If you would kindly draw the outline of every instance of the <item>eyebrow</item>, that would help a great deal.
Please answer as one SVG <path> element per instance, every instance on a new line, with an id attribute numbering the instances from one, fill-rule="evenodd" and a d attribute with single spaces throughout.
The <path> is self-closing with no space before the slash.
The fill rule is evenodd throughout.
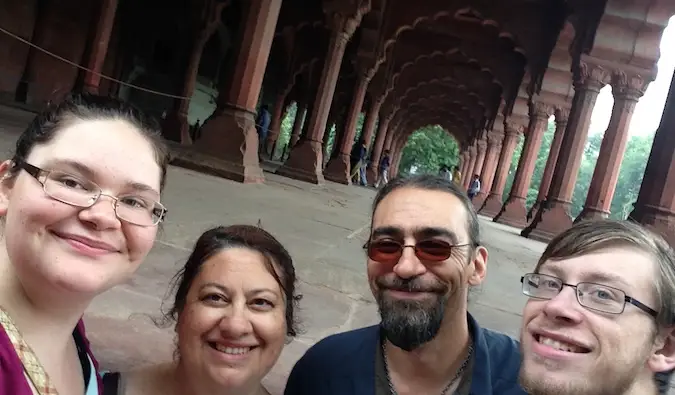
<path id="1" fill-rule="evenodd" d="M 458 238 L 455 233 L 445 228 L 437 227 L 423 227 L 421 228 L 413 229 L 412 234 L 418 239 L 426 239 L 436 237 L 445 237 L 451 240 L 453 244 L 458 244 Z M 373 230 L 372 237 L 375 238 L 384 236 L 397 237 L 401 238 L 404 236 L 404 232 L 401 228 L 390 226 L 383 226 L 385 227 L 380 227 Z"/>
<path id="2" fill-rule="evenodd" d="M 207 288 L 212 287 L 210 288 L 215 288 L 224 293 L 231 293 L 231 290 L 227 287 L 221 284 L 213 282 L 207 282 L 200 287 L 200 292 Z M 276 296 L 279 293 L 269 288 L 256 288 L 247 291 L 246 294 L 248 296 L 254 295 L 262 293 L 270 293 Z"/>
<path id="3" fill-rule="evenodd" d="M 585 280 L 580 282 L 589 282 L 603 284 L 611 284 L 626 288 L 631 288 L 627 281 L 621 277 L 617 275 L 609 273 L 592 272 L 586 271 L 582 271 L 579 276 Z M 563 272 L 561 268 L 555 264 L 550 264 L 543 267 L 545 269 L 551 272 L 556 276 L 561 277 L 563 276 Z"/>
<path id="4" fill-rule="evenodd" d="M 96 179 L 96 173 L 91 168 L 80 162 L 73 160 L 63 158 L 65 159 L 53 159 L 46 162 L 41 166 L 48 168 L 70 168 L 82 174 L 89 179 Z M 159 195 L 159 192 L 154 188 L 146 184 L 138 182 L 128 181 L 127 180 L 126 185 L 135 190 L 142 192 L 152 192 Z"/>

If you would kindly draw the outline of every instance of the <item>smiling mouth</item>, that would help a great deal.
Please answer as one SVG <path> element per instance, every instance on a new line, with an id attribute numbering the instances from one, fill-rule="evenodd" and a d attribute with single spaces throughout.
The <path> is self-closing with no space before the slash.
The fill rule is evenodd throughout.
<path id="1" fill-rule="evenodd" d="M 224 346 L 214 342 L 208 342 L 209 346 L 216 350 L 225 354 L 238 356 L 242 356 L 247 354 L 257 347 L 230 347 Z"/>
<path id="2" fill-rule="evenodd" d="M 546 337 L 542 335 L 534 335 L 535 340 L 539 343 L 555 349 L 561 351 L 572 353 L 577 353 L 582 354 L 590 352 L 590 349 L 580 346 L 556 340 Z"/>

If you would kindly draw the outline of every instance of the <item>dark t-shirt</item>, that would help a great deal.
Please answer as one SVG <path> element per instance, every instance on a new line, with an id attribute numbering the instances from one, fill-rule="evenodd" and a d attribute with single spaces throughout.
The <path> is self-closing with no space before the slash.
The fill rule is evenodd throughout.
<path id="1" fill-rule="evenodd" d="M 385 370 L 384 356 L 381 343 L 377 345 L 375 364 L 375 395 L 392 395 L 389 385 L 387 374 Z M 473 353 L 466 368 L 462 375 L 460 385 L 454 393 L 454 395 L 469 395 L 471 387 L 471 372 L 473 371 L 474 359 L 474 355 Z"/>

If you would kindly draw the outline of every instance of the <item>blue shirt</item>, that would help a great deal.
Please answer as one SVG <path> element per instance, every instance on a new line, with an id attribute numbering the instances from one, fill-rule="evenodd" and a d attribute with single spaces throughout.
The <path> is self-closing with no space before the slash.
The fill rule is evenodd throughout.
<path id="1" fill-rule="evenodd" d="M 380 329 L 377 325 L 330 336 L 322 340 L 310 348 L 294 367 L 289 377 L 284 395 L 375 395 L 376 350 L 380 341 Z M 467 319 L 474 343 L 474 356 L 470 395 L 528 395 L 518 384 L 518 377 L 521 359 L 518 342 L 504 334 L 481 328 L 470 314 Z"/>

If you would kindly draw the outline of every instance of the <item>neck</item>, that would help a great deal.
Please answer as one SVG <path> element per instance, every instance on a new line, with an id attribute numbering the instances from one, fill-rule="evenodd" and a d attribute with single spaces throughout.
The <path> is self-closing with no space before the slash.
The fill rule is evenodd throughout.
<path id="1" fill-rule="evenodd" d="M 180 361 L 173 365 L 171 376 L 174 384 L 171 391 L 164 391 L 164 393 L 200 395 L 259 395 L 264 394 L 261 383 L 247 383 L 243 386 L 233 387 L 228 387 L 213 380 L 201 370 L 192 369 L 186 364 Z M 171 382 L 171 380 L 167 380 L 164 382 Z"/>
<path id="2" fill-rule="evenodd" d="M 653 375 L 652 371 L 646 371 L 641 377 L 634 381 L 630 388 L 622 395 L 651 395 L 649 394 L 657 395 L 659 392 L 655 381 Z"/>
<path id="3" fill-rule="evenodd" d="M 0 306 L 10 317 L 26 341 L 34 347 L 49 352 L 49 348 L 57 351 L 66 347 L 78 322 L 84 313 L 92 298 L 88 296 L 84 297 L 80 295 L 67 295 L 48 286 L 22 284 L 7 256 L 6 252 L 3 247 L 0 259 Z"/>
<path id="4" fill-rule="evenodd" d="M 425 378 L 432 382 L 436 381 L 444 383 L 455 374 L 467 357 L 470 338 L 468 327 L 466 307 L 462 307 L 445 316 L 441 327 L 437 335 L 429 342 L 410 352 L 405 351 L 393 345 L 387 339 L 385 343 L 389 368 L 397 372 L 399 377 L 412 379 Z"/>

